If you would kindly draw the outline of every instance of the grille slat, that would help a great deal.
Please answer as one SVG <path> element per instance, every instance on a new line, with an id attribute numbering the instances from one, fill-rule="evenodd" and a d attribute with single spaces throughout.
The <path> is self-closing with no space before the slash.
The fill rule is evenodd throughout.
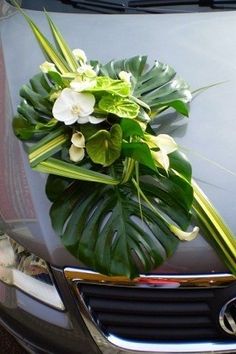
<path id="1" fill-rule="evenodd" d="M 87 297 L 88 296 L 92 298 L 102 297 L 104 299 L 119 299 L 119 300 L 123 299 L 127 300 L 127 294 L 129 291 L 132 296 L 131 300 L 142 300 L 143 302 L 148 301 L 155 300 L 167 302 L 173 302 L 189 301 L 194 302 L 209 299 L 211 299 L 215 296 L 211 290 L 205 290 L 199 289 L 200 291 L 196 291 L 183 289 L 173 290 L 174 289 L 168 290 L 163 289 L 147 288 L 131 288 L 116 286 L 106 286 L 106 291 L 104 291 L 104 286 L 90 285 L 80 285 L 80 291 L 85 293 Z"/>
<path id="2" fill-rule="evenodd" d="M 199 330 L 193 329 L 189 329 L 183 328 L 172 330 L 168 329 L 144 328 L 130 328 L 128 329 L 124 327 L 114 327 L 111 326 L 107 327 L 107 332 L 127 339 L 139 339 L 152 340 L 158 338 L 158 340 L 166 340 L 166 338 L 173 340 L 186 340 L 186 338 L 191 338 L 192 340 L 201 338 L 201 340 L 213 338 L 215 337 L 216 333 L 214 330 L 207 328 L 197 329 Z"/>
<path id="3" fill-rule="evenodd" d="M 136 315 L 131 317 L 127 317 L 127 315 L 118 315 L 114 316 L 114 314 L 104 313 L 98 313 L 98 321 L 105 326 L 116 326 L 131 327 L 129 326 L 138 327 L 145 327 L 151 328 L 155 325 L 155 328 L 163 328 L 167 327 L 170 328 L 174 328 L 180 326 L 183 328 L 187 328 L 191 327 L 198 328 L 212 326 L 212 323 L 210 318 L 206 316 L 180 316 L 182 317 L 176 316 L 144 316 Z"/>
<path id="4" fill-rule="evenodd" d="M 172 289 L 149 287 L 129 287 L 103 284 L 95 285 L 96 284 L 77 283 L 79 293 L 92 318 L 100 329 L 106 335 L 111 334 L 127 340 L 152 341 L 165 341 L 169 342 L 174 341 L 209 340 L 213 339 L 226 338 L 227 336 L 219 329 L 218 320 L 214 315 L 215 307 L 219 298 L 221 299 L 221 290 L 217 289 L 203 288 L 197 288 L 185 289 L 187 288 Z"/>
<path id="5" fill-rule="evenodd" d="M 178 315 L 187 314 L 208 314 L 210 311 L 209 306 L 205 303 L 200 302 L 198 303 L 175 303 L 153 302 L 144 303 L 146 302 L 123 301 L 119 301 L 115 300 L 110 301 L 96 298 L 97 299 L 90 299 L 87 304 L 91 308 L 96 312 L 100 311 L 111 313 L 124 313 L 137 314 L 137 310 L 139 314 L 161 315 L 166 314 L 180 314 Z"/>

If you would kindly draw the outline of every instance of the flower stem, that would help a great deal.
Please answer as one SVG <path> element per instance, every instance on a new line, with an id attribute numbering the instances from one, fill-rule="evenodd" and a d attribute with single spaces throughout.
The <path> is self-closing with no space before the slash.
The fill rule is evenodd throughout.
<path id="1" fill-rule="evenodd" d="M 123 184 L 129 181 L 129 179 L 130 179 L 134 169 L 135 165 L 135 160 L 131 158 L 126 158 L 124 162 L 124 166 L 123 173 L 121 181 L 121 184 Z"/>

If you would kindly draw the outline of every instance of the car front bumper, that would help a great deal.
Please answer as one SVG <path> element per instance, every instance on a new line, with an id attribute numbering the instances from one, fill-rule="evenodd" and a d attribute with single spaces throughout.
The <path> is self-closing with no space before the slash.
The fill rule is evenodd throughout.
<path id="1" fill-rule="evenodd" d="M 183 292 L 183 288 L 172 288 L 177 283 L 177 279 L 168 286 L 168 275 L 165 280 L 161 276 L 156 284 L 153 277 L 148 278 L 149 282 L 140 281 L 134 287 L 121 279 L 118 284 L 112 277 L 108 282 L 108 277 L 103 279 L 95 273 L 73 268 L 69 268 L 64 271 L 60 269 L 52 268 L 53 275 L 60 292 L 61 297 L 65 305 L 66 311 L 59 311 L 44 304 L 13 287 L 0 283 L 0 322 L 18 341 L 30 353 L 42 353 L 53 354 L 68 353 L 72 354 L 77 353 L 131 354 L 165 353 L 236 353 L 236 340 L 232 337 L 228 339 L 192 340 L 173 340 L 171 333 L 168 341 L 143 340 L 118 336 L 110 331 L 100 322 L 96 320 L 96 312 L 92 306 L 86 306 L 86 291 L 77 292 L 78 284 L 93 286 L 95 290 L 102 286 L 109 299 L 104 299 L 108 309 L 110 301 L 113 312 L 113 290 L 117 291 L 116 302 L 120 300 L 123 290 L 127 291 L 134 290 L 133 294 L 143 290 L 151 292 L 176 291 Z M 225 303 L 227 299 L 234 297 L 236 292 L 235 283 L 231 277 L 227 276 L 227 284 L 215 284 L 220 290 L 220 304 Z M 127 304 L 135 304 L 135 298 L 131 292 Z M 194 287 L 190 286 L 188 290 L 193 291 Z M 99 294 L 94 296 L 99 300 Z M 114 320 L 117 315 L 114 311 Z M 198 279 L 194 275 L 193 280 Z M 203 277 L 197 283 L 202 282 Z M 138 318 L 138 312 L 134 316 Z M 184 315 L 179 314 L 179 318 Z M 124 315 L 124 311 L 120 315 Z"/>

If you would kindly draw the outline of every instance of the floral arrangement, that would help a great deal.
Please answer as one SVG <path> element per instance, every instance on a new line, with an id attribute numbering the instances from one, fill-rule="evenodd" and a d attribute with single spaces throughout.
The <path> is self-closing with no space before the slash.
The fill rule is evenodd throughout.
<path id="1" fill-rule="evenodd" d="M 48 40 L 32 20 L 21 10 L 46 56 L 46 61 L 40 66 L 41 72 L 33 77 L 28 84 L 23 86 L 20 91 L 22 101 L 13 122 L 13 129 L 18 138 L 27 142 L 29 161 L 33 170 L 49 174 L 46 187 L 46 193 L 52 204 L 50 215 L 53 227 L 67 249 L 87 266 L 99 272 L 110 275 L 124 275 L 128 277 L 135 277 L 141 272 L 148 272 L 160 265 L 174 253 L 179 242 L 193 239 L 198 235 L 199 228 L 195 226 L 189 231 L 189 226 L 197 221 L 205 231 L 206 236 L 217 250 L 231 271 L 236 274 L 235 258 L 236 248 L 236 240 L 219 215 L 192 178 L 191 165 L 172 137 L 166 134 L 160 134 L 152 128 L 152 121 L 157 119 L 160 113 L 171 108 L 184 116 L 188 116 L 191 92 L 187 83 L 176 74 L 173 68 L 157 61 L 148 69 L 146 55 L 110 62 L 104 65 L 96 61 L 89 61 L 82 49 L 71 50 L 50 17 L 46 15 L 55 40 L 57 49 Z"/>

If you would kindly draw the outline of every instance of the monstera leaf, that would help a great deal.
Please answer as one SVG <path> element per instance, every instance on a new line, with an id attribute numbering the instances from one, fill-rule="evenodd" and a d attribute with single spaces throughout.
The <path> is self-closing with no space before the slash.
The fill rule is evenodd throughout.
<path id="1" fill-rule="evenodd" d="M 141 189 L 157 211 L 152 209 L 144 202 L 141 206 L 137 196 L 137 192 L 131 182 L 124 185 L 112 186 L 83 182 L 72 182 L 53 176 L 49 177 L 47 185 L 47 193 L 53 202 L 50 214 L 54 229 L 61 237 L 63 245 L 78 259 L 88 266 L 104 274 L 113 275 L 124 275 L 128 277 L 135 277 L 141 272 L 147 272 L 164 262 L 175 250 L 178 244 L 178 240 L 171 232 L 163 216 L 168 216 L 168 220 L 172 220 L 184 229 L 189 223 L 190 218 L 189 207 L 192 201 L 192 190 L 188 182 L 177 176 L 167 178 L 162 176 L 149 176 L 140 177 Z"/>
<path id="2" fill-rule="evenodd" d="M 148 71 L 147 68 L 147 56 L 137 56 L 132 58 L 116 61 L 112 61 L 103 66 L 101 66 L 100 71 L 102 75 L 108 75 L 114 79 L 118 79 L 121 71 L 131 72 L 132 78 L 133 95 L 148 104 L 153 112 L 156 112 L 169 107 L 173 107 L 175 110 L 184 115 L 188 116 L 188 107 L 187 103 L 191 100 L 191 93 L 188 84 L 183 79 L 176 75 L 175 70 L 167 64 L 163 64 L 157 61 L 155 63 Z"/>
<path id="3" fill-rule="evenodd" d="M 46 80 L 43 74 L 37 74 L 31 79 L 29 84 L 22 87 L 20 91 L 20 94 L 23 99 L 20 104 L 18 108 L 18 113 L 13 121 L 13 128 L 15 133 L 17 137 L 23 140 L 30 139 L 37 136 L 41 137 L 49 132 L 54 129 L 58 122 L 52 118 L 52 104 L 48 97 L 50 92 L 52 88 Z"/>

